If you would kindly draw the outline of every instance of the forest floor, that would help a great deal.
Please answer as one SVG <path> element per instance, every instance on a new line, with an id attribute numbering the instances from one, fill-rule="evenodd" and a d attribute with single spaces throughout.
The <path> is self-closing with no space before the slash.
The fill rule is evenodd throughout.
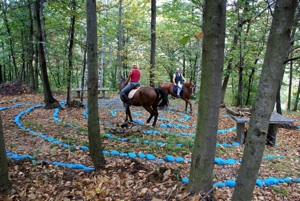
<path id="1" fill-rule="evenodd" d="M 185 101 L 178 99 L 170 99 L 171 107 L 167 110 L 159 110 L 159 119 L 155 128 L 145 125 L 135 125 L 124 133 L 120 126 L 123 122 L 125 117 L 123 107 L 117 95 L 104 99 L 99 98 L 99 107 L 100 127 L 105 153 L 106 164 L 103 169 L 95 171 L 89 171 L 93 166 L 86 147 L 88 144 L 86 107 L 74 108 L 66 107 L 62 110 L 43 110 L 43 96 L 39 94 L 23 94 L 19 95 L 9 96 L 0 95 L 0 113 L 2 117 L 6 147 L 9 158 L 9 177 L 11 188 L 4 192 L 0 192 L 0 200 L 157 200 L 201 200 L 205 195 L 191 195 L 187 193 L 185 179 L 189 176 L 190 160 L 197 116 L 197 103 L 193 101 L 193 114 L 184 112 Z M 279 128 L 276 147 L 266 146 L 258 178 L 264 181 L 269 178 L 290 178 L 294 180 L 272 185 L 255 186 L 252 200 L 300 200 L 300 185 L 299 181 L 300 163 L 300 130 L 295 126 L 300 126 L 300 114 L 288 112 L 283 115 L 294 120 L 294 126 L 286 126 Z M 214 187 L 214 193 L 217 200 L 231 200 L 234 188 L 228 186 L 226 181 L 234 181 L 237 177 L 244 146 L 236 146 L 236 136 L 235 123 L 226 114 L 225 109 L 220 109 L 218 143 L 216 157 L 225 161 L 229 159 L 234 159 L 234 164 L 214 164 L 214 182 L 222 183 L 226 187 Z M 142 107 L 132 107 L 133 118 L 145 123 L 148 114 Z M 57 100 L 65 100 L 66 95 L 54 94 Z M 160 126 L 160 124 L 168 125 L 167 129 Z M 76 98 L 74 93 L 71 98 Z M 167 162 L 174 159 L 174 162 Z"/>

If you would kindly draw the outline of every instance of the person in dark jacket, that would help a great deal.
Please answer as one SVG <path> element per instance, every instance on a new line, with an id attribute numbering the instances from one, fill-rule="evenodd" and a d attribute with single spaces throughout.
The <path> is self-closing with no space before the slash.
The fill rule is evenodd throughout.
<path id="1" fill-rule="evenodd" d="M 176 71 L 173 76 L 173 83 L 176 87 L 177 85 L 177 97 L 180 97 L 180 92 L 182 89 L 183 83 L 187 81 L 186 80 L 182 74 L 180 72 L 180 68 L 176 68 Z"/>

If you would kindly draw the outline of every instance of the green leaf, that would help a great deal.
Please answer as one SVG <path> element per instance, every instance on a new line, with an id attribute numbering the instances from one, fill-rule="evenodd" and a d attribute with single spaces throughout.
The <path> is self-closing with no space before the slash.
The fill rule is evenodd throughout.
<path id="1" fill-rule="evenodd" d="M 183 37 L 180 41 L 180 44 L 183 45 L 184 45 L 190 40 L 191 36 L 187 36 Z"/>

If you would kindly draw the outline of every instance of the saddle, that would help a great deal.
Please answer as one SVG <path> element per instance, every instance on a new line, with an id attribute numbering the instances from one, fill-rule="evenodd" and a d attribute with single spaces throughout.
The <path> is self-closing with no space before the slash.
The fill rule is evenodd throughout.
<path id="1" fill-rule="evenodd" d="M 173 87 L 173 93 L 177 94 L 177 91 L 178 87 L 179 86 L 175 85 Z M 180 91 L 180 95 L 182 95 L 183 91 L 183 86 L 182 84 L 182 89 Z"/>
<path id="2" fill-rule="evenodd" d="M 128 94 L 128 97 L 129 99 L 133 98 L 134 94 L 140 89 L 140 85 L 138 85 L 131 90 L 130 91 Z"/>

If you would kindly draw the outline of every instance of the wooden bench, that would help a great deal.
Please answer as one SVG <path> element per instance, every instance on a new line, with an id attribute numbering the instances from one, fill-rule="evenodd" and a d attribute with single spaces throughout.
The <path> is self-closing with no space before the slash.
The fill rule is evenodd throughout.
<path id="1" fill-rule="evenodd" d="M 273 112 L 271 115 L 268 131 L 267 139 L 266 144 L 268 145 L 275 146 L 276 144 L 276 138 L 278 130 L 278 125 L 281 124 L 292 124 L 294 123 L 292 119 L 287 118 L 277 113 Z M 237 142 L 240 142 L 238 143 L 243 144 L 245 137 L 245 133 L 244 131 L 245 127 L 245 123 L 249 123 L 250 119 L 250 118 L 241 117 L 232 115 L 233 114 L 228 114 L 237 124 Z"/>
<path id="2" fill-rule="evenodd" d="M 83 91 L 87 91 L 87 88 L 82 88 L 84 89 L 80 88 L 72 88 L 71 91 L 72 93 L 73 91 L 77 92 L 77 97 L 80 98 L 80 92 Z M 102 92 L 103 96 L 104 99 L 105 95 L 105 92 L 109 91 L 109 88 L 99 88 L 97 89 L 99 94 L 99 92 Z"/>

